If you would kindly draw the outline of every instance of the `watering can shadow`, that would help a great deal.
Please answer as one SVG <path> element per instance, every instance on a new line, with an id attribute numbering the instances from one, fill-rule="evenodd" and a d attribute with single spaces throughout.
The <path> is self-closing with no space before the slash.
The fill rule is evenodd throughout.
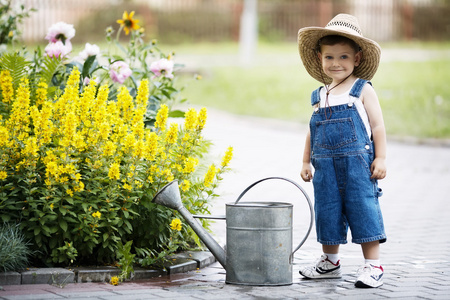
<path id="1" fill-rule="evenodd" d="M 310 233 L 313 225 L 314 215 L 311 202 L 305 190 L 294 181 L 281 177 L 269 177 L 257 181 L 245 189 L 234 203 L 226 203 L 226 216 L 194 216 L 183 206 L 177 181 L 172 181 L 161 189 L 153 198 L 153 202 L 178 211 L 226 271 L 226 283 L 232 284 L 265 286 L 270 285 L 292 285 L 292 270 L 294 253 L 303 245 Z M 246 192 L 259 183 L 272 179 L 278 179 L 290 182 L 302 192 L 308 203 L 310 211 L 310 221 L 309 228 L 305 236 L 298 246 L 292 252 L 292 204 L 280 202 L 239 202 Z M 195 218 L 226 219 L 226 252 L 200 224 Z"/>

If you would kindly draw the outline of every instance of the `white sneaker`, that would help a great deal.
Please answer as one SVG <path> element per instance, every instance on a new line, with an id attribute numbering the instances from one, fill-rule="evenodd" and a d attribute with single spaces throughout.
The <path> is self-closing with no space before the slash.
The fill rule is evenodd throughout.
<path id="1" fill-rule="evenodd" d="M 382 266 L 375 266 L 370 264 L 366 264 L 363 268 L 358 271 L 358 277 L 356 283 L 355 281 L 355 286 L 359 288 L 376 288 L 382 285 L 383 283 L 383 279 L 382 279 L 384 272 Z"/>
<path id="2" fill-rule="evenodd" d="M 317 261 L 315 265 L 306 267 L 300 268 L 299 273 L 306 278 L 311 279 L 326 279 L 341 278 L 342 276 L 340 266 L 340 260 L 335 264 L 330 261 L 327 256 L 323 254 L 319 260 Z"/>

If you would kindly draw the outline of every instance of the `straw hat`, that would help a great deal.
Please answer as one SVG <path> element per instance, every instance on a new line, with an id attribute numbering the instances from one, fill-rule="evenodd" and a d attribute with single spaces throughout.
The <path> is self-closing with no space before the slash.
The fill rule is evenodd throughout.
<path id="1" fill-rule="evenodd" d="M 379 65 L 381 50 L 380 46 L 374 41 L 367 38 L 363 37 L 360 27 L 357 20 L 354 16 L 346 14 L 338 14 L 324 27 L 306 27 L 299 30 L 298 35 L 298 43 L 299 51 L 303 64 L 310 75 L 321 83 L 330 84 L 333 80 L 323 73 L 321 63 L 317 55 L 317 48 L 319 40 L 324 36 L 333 35 L 338 35 L 346 37 L 354 41 L 360 46 L 362 53 L 362 58 L 360 64 L 354 69 L 354 75 L 359 78 L 369 80 L 374 76 Z"/>

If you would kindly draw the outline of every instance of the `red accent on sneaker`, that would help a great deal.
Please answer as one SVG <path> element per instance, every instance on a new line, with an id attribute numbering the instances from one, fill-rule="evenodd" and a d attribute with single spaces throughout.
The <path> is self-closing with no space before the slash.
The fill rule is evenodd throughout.
<path id="1" fill-rule="evenodd" d="M 384 272 L 384 270 L 382 266 L 381 265 L 379 266 L 371 265 L 372 267 L 381 269 L 382 272 Z"/>
<path id="2" fill-rule="evenodd" d="M 334 263 L 330 260 L 327 258 L 326 261 L 327 261 L 334 265 L 334 266 L 338 266 L 340 264 L 340 260 L 339 260 L 335 263 Z"/>

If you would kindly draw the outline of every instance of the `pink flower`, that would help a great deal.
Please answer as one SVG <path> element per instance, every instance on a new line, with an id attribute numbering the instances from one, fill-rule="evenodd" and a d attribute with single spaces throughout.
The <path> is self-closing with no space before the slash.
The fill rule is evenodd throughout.
<path id="1" fill-rule="evenodd" d="M 117 61 L 110 65 L 110 76 L 113 81 L 122 84 L 125 80 L 126 79 L 131 76 L 132 72 L 128 65 L 125 62 L 121 61 Z"/>
<path id="2" fill-rule="evenodd" d="M 150 65 L 150 70 L 154 73 L 155 77 L 159 77 L 161 76 L 172 79 L 174 77 L 172 73 L 173 72 L 174 62 L 164 58 L 154 62 Z"/>
<path id="3" fill-rule="evenodd" d="M 60 22 L 53 24 L 48 30 L 48 32 L 45 38 L 46 39 L 50 41 L 48 42 L 54 43 L 58 41 L 62 41 L 64 44 L 68 41 L 75 36 L 75 30 L 73 26 L 73 25 L 65 23 L 66 22 Z"/>
<path id="4" fill-rule="evenodd" d="M 58 41 L 54 43 L 50 43 L 46 46 L 45 51 L 48 56 L 52 58 L 59 57 L 63 57 L 67 55 L 71 52 L 72 48 L 72 44 L 68 40 L 64 45 L 62 41 Z"/>
<path id="5" fill-rule="evenodd" d="M 100 48 L 96 45 L 95 44 L 91 45 L 90 43 L 86 43 L 84 50 L 79 53 L 79 58 L 82 60 L 86 60 L 88 57 L 98 55 L 100 54 Z"/>

